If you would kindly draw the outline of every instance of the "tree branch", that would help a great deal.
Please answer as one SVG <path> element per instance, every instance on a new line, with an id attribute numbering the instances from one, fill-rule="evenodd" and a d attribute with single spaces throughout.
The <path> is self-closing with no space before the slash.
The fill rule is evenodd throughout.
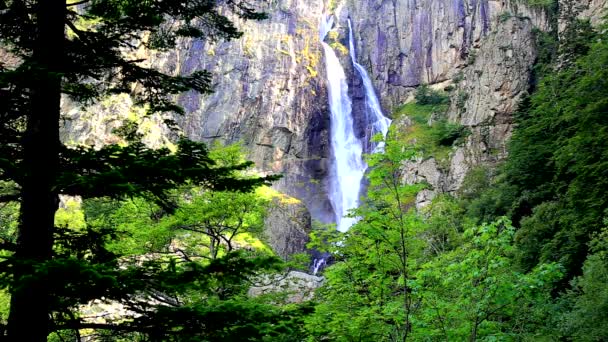
<path id="1" fill-rule="evenodd" d="M 0 195 L 0 203 L 8 202 L 19 201 L 21 198 L 20 194 L 16 194 L 16 193 L 14 194 L 8 194 Z"/>

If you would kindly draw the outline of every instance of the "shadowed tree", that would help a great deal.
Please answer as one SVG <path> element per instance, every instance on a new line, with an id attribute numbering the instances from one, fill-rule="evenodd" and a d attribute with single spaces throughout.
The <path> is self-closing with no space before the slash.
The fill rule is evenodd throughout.
<path id="1" fill-rule="evenodd" d="M 87 0 L 67 2 L 63 0 L 0 0 L 0 164 L 0 202 L 19 202 L 20 208 L 16 242 L 2 245 L 13 254 L 1 262 L 2 285 L 9 287 L 12 299 L 6 336 L 12 341 L 44 341 L 51 331 L 68 327 L 79 328 L 82 322 L 70 316 L 70 308 L 98 297 L 125 299 L 131 290 L 153 285 L 152 279 L 142 282 L 147 277 L 177 277 L 178 272 L 170 267 L 138 274 L 136 269 L 127 271 L 117 268 L 117 257 L 104 252 L 103 242 L 113 237 L 110 231 L 62 232 L 53 225 L 61 194 L 79 196 L 83 198 L 141 196 L 155 201 L 169 213 L 174 207 L 168 191 L 183 185 L 197 185 L 212 189 L 247 191 L 274 178 L 239 178 L 235 172 L 248 167 L 250 162 L 221 167 L 214 164 L 203 144 L 182 140 L 175 153 L 165 149 L 151 150 L 136 139 L 127 146 L 110 145 L 98 150 L 87 148 L 68 149 L 59 140 L 61 96 L 66 95 L 86 106 L 109 94 L 129 93 L 137 105 L 145 106 L 149 114 L 168 111 L 183 112 L 172 100 L 174 95 L 187 90 L 209 93 L 211 76 L 207 71 L 197 71 L 189 75 L 173 76 L 145 66 L 142 61 L 128 57 L 128 52 L 142 47 L 163 51 L 174 47 L 177 39 L 183 37 L 197 39 L 232 39 L 242 35 L 225 15 L 233 15 L 246 19 L 264 19 L 264 15 L 245 0 L 201 0 L 189 1 L 167 0 Z M 190 276 L 204 271 L 191 266 Z M 124 326 L 124 331 L 137 331 L 138 326 Z M 119 330 L 119 325 L 105 328 Z"/>

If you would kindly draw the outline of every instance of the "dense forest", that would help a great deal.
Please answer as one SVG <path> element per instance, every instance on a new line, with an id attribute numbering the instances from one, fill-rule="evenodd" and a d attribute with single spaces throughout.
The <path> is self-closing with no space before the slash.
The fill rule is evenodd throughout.
<path id="1" fill-rule="evenodd" d="M 141 46 L 160 51 L 173 49 L 179 39 L 239 39 L 241 34 L 225 14 L 245 20 L 263 20 L 267 17 L 252 1 L 226 0 L 221 11 L 215 1 L 133 1 L 129 0 L 41 1 L 0 0 L 0 337 L 9 341 L 552 341 L 605 341 L 608 337 L 608 25 L 595 26 L 574 15 L 558 15 L 557 1 L 532 1 L 530 5 L 543 8 L 554 24 L 550 30 L 535 32 L 538 55 L 528 93 L 518 106 L 506 160 L 470 170 L 456 194 L 440 194 L 424 207 L 416 208 L 416 195 L 430 186 L 426 182 L 409 185 L 402 180 L 402 163 L 417 158 L 445 159 L 469 134 L 467 128 L 448 120 L 449 103 L 462 97 L 457 84 L 441 90 L 421 84 L 412 99 L 392 113 L 393 122 L 382 152 L 367 155 L 367 192 L 358 208 L 350 212 L 359 221 L 344 234 L 331 225 L 316 225 L 307 248 L 331 256 L 329 266 L 321 271 L 325 281 L 310 301 L 292 301 L 290 292 L 276 290 L 260 296 L 247 295 L 252 287 L 267 286 L 291 270 L 308 271 L 311 260 L 307 253 L 280 259 L 266 243 L 263 228 L 268 209 L 287 198 L 270 187 L 281 175 L 255 175 L 241 145 L 207 145 L 182 138 L 174 121 L 165 120 L 172 140 L 157 149 L 144 144 L 141 128 L 143 118 L 161 112 L 185 113 L 174 101 L 175 95 L 189 90 L 211 92 L 211 74 L 200 71 L 180 76 L 166 75 L 128 54 Z M 120 93 L 132 96 L 142 112 L 114 131 L 120 141 L 100 147 L 67 144 L 59 138 L 62 95 L 85 106 Z"/>

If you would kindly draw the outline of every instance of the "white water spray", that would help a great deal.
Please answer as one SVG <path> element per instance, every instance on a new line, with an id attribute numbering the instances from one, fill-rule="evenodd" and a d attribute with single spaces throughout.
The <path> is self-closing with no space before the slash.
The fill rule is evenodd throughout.
<path id="1" fill-rule="evenodd" d="M 349 51 L 353 65 L 362 79 L 366 96 L 366 105 L 368 117 L 368 123 L 371 125 L 370 138 L 381 132 L 383 138 L 385 139 L 392 121 L 383 115 L 379 101 L 370 78 L 364 67 L 357 63 L 356 52 L 354 44 L 354 38 L 351 20 L 348 18 L 349 34 Z M 372 152 L 382 152 L 385 145 L 384 140 L 374 145 Z"/>
<path id="2" fill-rule="evenodd" d="M 331 116 L 331 135 L 330 140 L 332 152 L 335 159 L 329 185 L 329 198 L 335 212 L 337 228 L 343 232 L 348 230 L 357 220 L 357 218 L 345 217 L 350 209 L 358 207 L 362 182 L 367 166 L 362 158 L 363 150 L 362 142 L 355 136 L 354 121 L 352 114 L 352 104 L 348 94 L 348 87 L 344 70 L 335 52 L 324 40 L 333 27 L 334 21 L 334 16 L 324 16 L 321 21 L 320 28 L 320 40 L 324 50 L 328 84 L 329 101 Z M 379 133 L 386 139 L 391 120 L 384 116 L 377 96 L 370 78 L 364 67 L 357 62 L 352 24 L 349 18 L 349 49 L 353 65 L 362 80 L 365 91 L 368 139 Z M 384 148 L 384 141 L 372 145 L 372 152 L 381 152 Z"/>
<path id="3" fill-rule="evenodd" d="M 320 39 L 324 50 L 327 75 L 330 111 L 331 131 L 330 143 L 334 159 L 333 170 L 329 185 L 329 198 L 335 212 L 337 229 L 343 232 L 347 231 L 357 220 L 356 218 L 346 217 L 348 210 L 358 207 L 362 180 L 367 167 L 362 158 L 363 149 L 361 143 L 355 135 L 353 122 L 351 102 L 348 95 L 348 87 L 344 70 L 333 49 L 323 41 L 333 25 L 333 16 L 325 17 L 321 19 L 320 32 Z"/>
<path id="4" fill-rule="evenodd" d="M 326 266 L 326 259 L 324 258 L 317 258 L 319 259 L 314 259 L 313 263 L 312 270 L 313 275 L 317 275 L 318 272 Z"/>

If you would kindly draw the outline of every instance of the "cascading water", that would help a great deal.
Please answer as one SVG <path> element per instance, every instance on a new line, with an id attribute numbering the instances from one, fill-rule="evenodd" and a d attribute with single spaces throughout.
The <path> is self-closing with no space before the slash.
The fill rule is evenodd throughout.
<path id="1" fill-rule="evenodd" d="M 335 213 L 337 227 L 339 231 L 345 232 L 356 222 L 357 218 L 345 217 L 349 210 L 357 207 L 359 203 L 359 196 L 362 186 L 362 182 L 367 166 L 362 158 L 363 146 L 355 134 L 354 121 L 352 114 L 352 104 L 348 94 L 348 87 L 344 70 L 334 51 L 324 40 L 333 26 L 333 16 L 326 16 L 321 19 L 320 30 L 320 40 L 324 50 L 328 84 L 331 126 L 330 142 L 334 159 L 334 163 L 329 182 L 329 198 Z M 383 115 L 380 105 L 367 71 L 357 62 L 351 23 L 349 19 L 349 47 L 353 65 L 362 79 L 366 95 L 366 123 L 368 135 L 364 143 L 368 143 L 370 138 L 379 132 L 385 138 L 392 121 Z M 314 259 L 311 271 L 316 275 L 327 263 L 327 254 Z M 381 152 L 384 147 L 384 141 L 370 145 L 373 147 L 368 151 Z"/>
<path id="2" fill-rule="evenodd" d="M 362 158 L 363 149 L 360 141 L 355 135 L 352 113 L 351 102 L 348 95 L 348 87 L 344 70 L 334 51 L 324 40 L 326 36 L 333 27 L 333 16 L 327 16 L 322 19 L 320 27 L 320 40 L 324 50 L 328 84 L 331 128 L 330 143 L 334 159 L 334 163 L 329 185 L 329 198 L 335 213 L 337 227 L 339 231 L 345 232 L 356 222 L 356 218 L 344 217 L 350 210 L 358 206 L 362 180 L 367 167 Z"/>
<path id="3" fill-rule="evenodd" d="M 364 67 L 357 63 L 351 19 L 348 19 L 349 33 L 349 51 L 353 65 L 362 79 L 366 96 L 366 105 L 368 122 L 371 127 L 368 139 L 379 133 L 380 132 L 385 139 L 388 132 L 389 127 L 392 121 L 383 115 L 379 101 L 370 78 Z M 383 141 L 373 145 L 372 152 L 382 152 L 384 148 L 384 143 Z"/>

